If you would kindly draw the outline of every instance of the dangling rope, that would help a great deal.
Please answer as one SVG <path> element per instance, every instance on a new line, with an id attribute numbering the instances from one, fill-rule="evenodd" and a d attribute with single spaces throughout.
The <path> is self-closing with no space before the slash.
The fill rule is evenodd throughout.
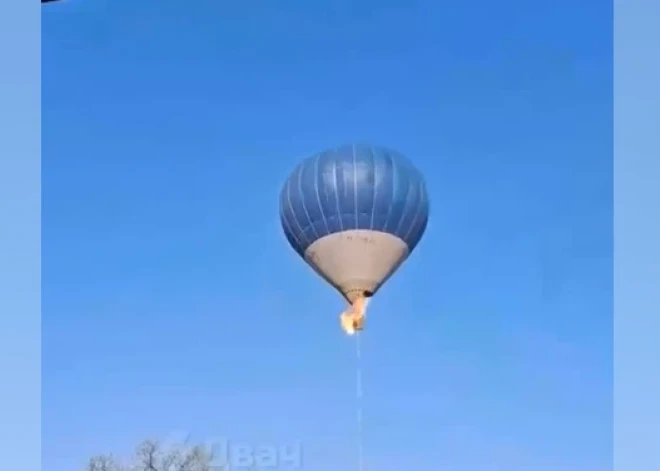
<path id="1" fill-rule="evenodd" d="M 357 442 L 358 464 L 358 471 L 363 471 L 363 454 L 362 421 L 362 382 L 361 357 L 360 332 L 357 332 L 356 339 L 356 357 L 357 355 L 356 368 L 357 372 L 356 379 L 357 419 Z"/>

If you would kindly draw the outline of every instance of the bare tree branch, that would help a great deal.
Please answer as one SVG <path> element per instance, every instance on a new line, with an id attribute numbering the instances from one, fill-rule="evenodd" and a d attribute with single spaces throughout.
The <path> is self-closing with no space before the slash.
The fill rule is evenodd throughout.
<path id="1" fill-rule="evenodd" d="M 202 446 L 188 447 L 172 447 L 163 451 L 157 441 L 148 440 L 141 443 L 136 451 L 134 462 L 127 465 L 121 465 L 110 456 L 102 455 L 93 458 L 89 461 L 86 471 L 221 471 L 221 469 L 212 466 L 213 457 L 211 452 Z"/>
<path id="2" fill-rule="evenodd" d="M 118 463 L 109 455 L 100 455 L 89 460 L 86 471 L 122 471 Z"/>
<path id="3" fill-rule="evenodd" d="M 140 445 L 137 451 L 137 462 L 135 465 L 136 471 L 164 471 L 157 468 L 159 447 L 157 442 L 149 440 L 147 440 Z"/>

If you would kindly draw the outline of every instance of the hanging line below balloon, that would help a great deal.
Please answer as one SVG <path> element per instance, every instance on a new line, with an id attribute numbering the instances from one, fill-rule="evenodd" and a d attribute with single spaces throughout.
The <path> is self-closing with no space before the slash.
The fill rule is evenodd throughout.
<path id="1" fill-rule="evenodd" d="M 358 471 L 363 471 L 363 442 L 362 409 L 362 376 L 361 355 L 360 332 L 357 332 L 356 339 L 356 391 L 357 417 L 357 449 Z"/>

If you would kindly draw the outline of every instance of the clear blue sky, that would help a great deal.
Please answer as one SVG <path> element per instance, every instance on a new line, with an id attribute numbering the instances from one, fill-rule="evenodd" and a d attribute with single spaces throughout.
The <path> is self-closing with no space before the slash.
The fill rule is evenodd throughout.
<path id="1" fill-rule="evenodd" d="M 409 261 L 374 299 L 365 336 L 365 457 L 369 470 L 499 470 L 606 471 L 611 469 L 612 197 L 612 6 L 597 0 L 547 2 L 474 0 L 461 2 L 414 1 L 306 1 L 244 2 L 149 0 L 70 0 L 43 8 L 43 461 L 46 471 L 73 471 L 95 452 L 128 453 L 141 438 L 185 431 L 195 440 L 221 436 L 255 445 L 303 442 L 306 469 L 334 471 L 355 466 L 354 345 L 339 329 L 337 315 L 344 307 L 340 296 L 318 279 L 288 247 L 278 223 L 278 193 L 282 182 L 301 157 L 352 140 L 390 146 L 405 153 L 426 175 L 433 211 L 425 237 Z"/>

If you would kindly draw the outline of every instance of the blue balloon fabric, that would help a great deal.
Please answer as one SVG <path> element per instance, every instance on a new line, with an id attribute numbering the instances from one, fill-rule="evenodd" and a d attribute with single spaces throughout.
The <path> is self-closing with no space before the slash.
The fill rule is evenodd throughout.
<path id="1" fill-rule="evenodd" d="M 421 173 L 400 153 L 380 147 L 360 145 L 347 145 L 319 153 L 302 161 L 286 181 L 280 194 L 280 218 L 286 237 L 293 248 L 302 256 L 310 245 L 323 237 L 334 233 L 358 229 L 378 231 L 392 234 L 405 242 L 410 254 L 418 244 L 426 228 L 429 216 L 429 200 L 425 182 Z"/>

